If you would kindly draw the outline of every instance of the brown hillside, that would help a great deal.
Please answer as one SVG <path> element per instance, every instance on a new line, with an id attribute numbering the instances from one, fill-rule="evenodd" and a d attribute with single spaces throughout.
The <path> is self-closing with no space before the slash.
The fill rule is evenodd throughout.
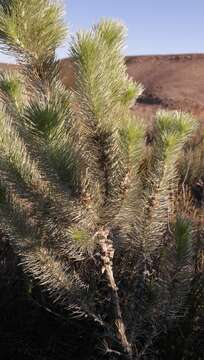
<path id="1" fill-rule="evenodd" d="M 146 118 L 152 118 L 153 115 L 158 108 L 180 109 L 193 112 L 197 116 L 204 121 L 204 54 L 188 54 L 184 55 L 173 55 L 151 56 L 131 56 L 126 58 L 126 62 L 129 74 L 134 80 L 142 83 L 145 88 L 145 92 L 134 107 L 135 112 Z M 63 59 L 61 62 L 61 68 L 63 81 L 69 86 L 73 86 L 74 82 L 73 66 L 70 59 Z"/>

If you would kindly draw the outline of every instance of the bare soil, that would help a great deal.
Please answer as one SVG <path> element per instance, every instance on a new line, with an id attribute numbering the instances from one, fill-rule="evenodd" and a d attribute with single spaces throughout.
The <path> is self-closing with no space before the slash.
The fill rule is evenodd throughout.
<path id="1" fill-rule="evenodd" d="M 127 70 L 129 75 L 136 81 L 142 83 L 145 88 L 143 96 L 138 100 L 133 109 L 138 115 L 150 120 L 159 108 L 183 110 L 184 111 L 189 111 L 204 121 L 204 54 L 186 54 L 184 55 L 169 55 L 147 56 L 130 56 L 126 57 Z M 69 87 L 74 87 L 74 74 L 73 65 L 71 59 L 63 59 L 61 62 L 61 72 L 64 83 Z"/>

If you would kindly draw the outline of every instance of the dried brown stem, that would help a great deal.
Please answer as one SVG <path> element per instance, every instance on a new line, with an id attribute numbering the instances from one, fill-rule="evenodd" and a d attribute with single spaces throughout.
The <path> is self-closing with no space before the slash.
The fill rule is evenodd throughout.
<path id="1" fill-rule="evenodd" d="M 127 338 L 125 324 L 122 316 L 122 312 L 120 304 L 120 301 L 118 293 L 118 288 L 116 284 L 113 272 L 113 264 L 114 250 L 112 240 L 108 238 L 109 230 L 102 229 L 96 233 L 99 240 L 101 248 L 102 272 L 105 273 L 107 281 L 112 293 L 112 304 L 114 312 L 116 332 L 119 340 L 124 350 L 124 353 L 127 354 L 128 358 L 131 360 L 133 359 L 132 351 L 132 347 Z"/>

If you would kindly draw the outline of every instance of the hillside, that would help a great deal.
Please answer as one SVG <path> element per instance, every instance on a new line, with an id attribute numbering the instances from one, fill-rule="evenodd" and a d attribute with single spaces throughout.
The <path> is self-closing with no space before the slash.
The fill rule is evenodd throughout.
<path id="1" fill-rule="evenodd" d="M 188 54 L 184 55 L 173 55 L 151 56 L 131 56 L 126 58 L 126 62 L 129 74 L 134 80 L 142 83 L 145 88 L 144 94 L 134 108 L 135 112 L 146 118 L 151 118 L 155 111 L 159 108 L 180 109 L 193 112 L 195 115 L 204 120 L 204 54 Z M 72 86 L 74 82 L 73 68 L 70 59 L 63 59 L 61 62 L 61 68 L 63 81 L 69 86 Z"/>
<path id="2" fill-rule="evenodd" d="M 128 70 L 128 74 L 136 81 L 140 82 L 144 85 L 145 91 L 143 95 L 135 105 L 133 109 L 137 114 L 147 119 L 151 119 L 158 108 L 179 109 L 190 111 L 204 121 L 204 54 L 187 54 L 185 55 L 169 55 L 147 56 L 132 56 L 126 57 L 126 62 Z M 74 75 L 72 61 L 69 59 L 64 59 L 60 61 L 62 78 L 65 84 L 70 87 L 74 85 Z M 0 68 L 5 68 L 12 65 L 0 64 Z"/>

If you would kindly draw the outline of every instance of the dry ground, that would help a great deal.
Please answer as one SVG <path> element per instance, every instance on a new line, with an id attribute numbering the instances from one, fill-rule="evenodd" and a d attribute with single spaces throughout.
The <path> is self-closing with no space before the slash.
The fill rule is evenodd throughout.
<path id="1" fill-rule="evenodd" d="M 185 111 L 190 111 L 204 121 L 204 54 L 188 54 L 184 55 L 173 55 L 151 56 L 130 56 L 126 58 L 128 73 L 135 81 L 139 81 L 144 85 L 145 89 L 144 95 L 134 107 L 135 112 L 145 118 L 152 118 L 155 112 L 158 108 L 181 109 Z M 70 59 L 63 59 L 61 62 L 61 71 L 63 80 L 67 86 L 73 86 L 74 82 L 73 66 Z"/>

